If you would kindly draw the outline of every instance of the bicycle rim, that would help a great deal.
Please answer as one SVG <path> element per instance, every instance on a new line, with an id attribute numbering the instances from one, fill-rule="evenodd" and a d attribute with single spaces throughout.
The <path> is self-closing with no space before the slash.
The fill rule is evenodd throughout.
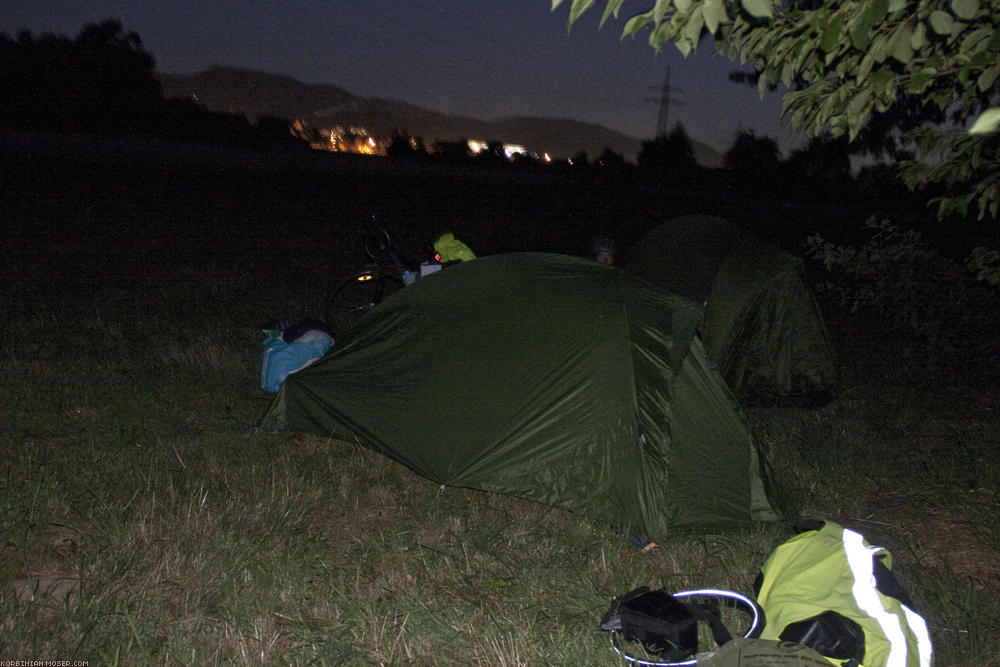
<path id="1" fill-rule="evenodd" d="M 324 313 L 326 321 L 330 327 L 335 338 L 350 328 L 388 295 L 402 287 L 402 282 L 373 270 L 364 270 L 334 284 L 328 292 Z"/>
<path id="2" fill-rule="evenodd" d="M 385 252 L 392 247 L 392 243 L 389 233 L 382 227 L 375 225 L 364 240 L 364 244 L 366 252 L 372 259 L 377 260 L 382 257 Z"/>
<path id="3" fill-rule="evenodd" d="M 700 589 L 673 593 L 674 597 L 686 604 L 702 604 L 709 603 L 717 605 L 721 614 L 720 619 L 734 637 L 753 638 L 760 636 L 765 620 L 763 611 L 753 598 L 734 591 L 715 589 Z M 617 632 L 613 632 L 611 637 L 613 649 L 627 662 L 644 667 L 694 667 L 697 663 L 697 659 L 694 655 L 688 658 L 674 661 L 661 660 L 644 652 L 641 646 L 636 643 L 625 647 Z M 712 634 L 703 623 L 699 621 L 699 646 L 710 646 L 715 644 Z"/>
<path id="4" fill-rule="evenodd" d="M 333 284 L 328 291 L 325 302 L 324 313 L 326 322 L 330 327 L 335 338 L 351 327 L 376 305 L 380 299 L 379 277 L 375 271 L 361 271 Z"/>

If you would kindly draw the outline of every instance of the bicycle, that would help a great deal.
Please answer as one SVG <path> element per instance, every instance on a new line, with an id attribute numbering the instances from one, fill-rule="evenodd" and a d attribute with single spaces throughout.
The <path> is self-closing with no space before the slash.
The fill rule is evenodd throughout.
<path id="1" fill-rule="evenodd" d="M 370 260 L 360 269 L 331 283 L 328 287 L 324 304 L 324 317 L 335 338 L 352 326 L 380 302 L 419 276 L 421 267 L 398 249 L 388 231 L 377 222 L 375 215 L 371 215 L 368 221 L 370 228 L 364 240 L 364 248 Z"/>

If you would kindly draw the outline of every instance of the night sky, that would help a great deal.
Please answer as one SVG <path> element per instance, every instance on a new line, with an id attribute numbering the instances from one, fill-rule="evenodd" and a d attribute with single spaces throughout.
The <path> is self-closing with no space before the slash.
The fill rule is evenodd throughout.
<path id="1" fill-rule="evenodd" d="M 571 119 L 598 124 L 643 140 L 655 136 L 662 86 L 669 67 L 672 90 L 668 125 L 681 122 L 691 137 L 724 151 L 741 127 L 777 139 L 784 153 L 802 143 L 781 125 L 779 94 L 760 100 L 755 89 L 729 82 L 727 74 L 739 65 L 713 53 L 709 42 L 686 60 L 669 44 L 658 55 L 642 37 L 620 39 L 624 20 L 612 21 L 597 30 L 604 3 L 600 2 L 567 32 L 569 0 L 552 13 L 550 0 L 210 0 L 197 2 L 153 0 L 5 0 L 0 11 L 0 30 L 12 37 L 22 28 L 38 36 L 48 32 L 76 37 L 83 25 L 117 17 L 127 31 L 136 32 L 163 72 L 187 75 L 217 64 L 288 75 L 303 82 L 335 85 L 359 96 L 402 100 L 440 112 L 490 119 L 516 115 Z M 647 1 L 624 4 L 623 18 L 646 8 Z"/>

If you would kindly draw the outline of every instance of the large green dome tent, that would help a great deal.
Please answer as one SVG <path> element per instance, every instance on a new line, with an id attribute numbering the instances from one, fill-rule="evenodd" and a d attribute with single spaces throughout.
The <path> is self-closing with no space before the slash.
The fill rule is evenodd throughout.
<path id="1" fill-rule="evenodd" d="M 263 418 L 262 424 L 358 442 L 398 461 L 439 484 L 512 495 L 571 510 L 651 540 L 675 531 L 711 531 L 737 528 L 776 518 L 767 496 L 758 449 L 729 389 L 707 358 L 694 330 L 701 317 L 701 307 L 625 272 L 576 257 L 544 253 L 513 253 L 482 258 L 447 268 L 392 295 L 338 339 L 333 349 L 319 362 L 288 377 Z"/>
<path id="2" fill-rule="evenodd" d="M 671 219 L 650 231 L 623 258 L 622 268 L 705 307 L 701 334 L 709 355 L 736 394 L 770 398 L 831 396 L 839 386 L 839 375 L 829 334 L 815 298 L 805 283 L 803 260 L 763 241 L 726 220 L 713 216 L 693 215 Z"/>

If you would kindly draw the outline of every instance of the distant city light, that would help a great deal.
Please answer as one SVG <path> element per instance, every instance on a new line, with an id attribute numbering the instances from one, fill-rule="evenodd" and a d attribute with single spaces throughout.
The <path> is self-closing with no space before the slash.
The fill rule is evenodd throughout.
<path id="1" fill-rule="evenodd" d="M 529 154 L 526 148 L 522 145 L 517 144 L 503 143 L 501 147 L 505 157 L 512 160 L 514 156 L 519 154 L 527 156 Z M 468 148 L 475 156 L 490 149 L 490 143 L 473 139 L 467 141 Z"/>
<path id="2" fill-rule="evenodd" d="M 515 144 L 504 144 L 503 148 L 505 155 L 508 159 L 512 159 L 516 155 L 528 155 L 526 148 L 524 146 Z"/>
<path id="3" fill-rule="evenodd" d="M 307 142 L 313 149 L 326 151 L 373 155 L 386 155 L 388 146 L 392 143 L 393 139 L 385 137 L 377 137 L 369 133 L 365 127 L 353 126 L 315 127 L 300 119 L 290 122 L 289 128 L 292 134 Z M 499 149 L 507 160 L 513 160 L 517 155 L 542 160 L 546 163 L 554 162 L 549 152 L 542 155 L 531 154 L 524 145 L 510 143 L 490 142 L 473 139 L 467 141 L 469 152 L 474 155 Z M 416 148 L 418 144 L 414 138 L 409 138 L 410 148 Z"/>

